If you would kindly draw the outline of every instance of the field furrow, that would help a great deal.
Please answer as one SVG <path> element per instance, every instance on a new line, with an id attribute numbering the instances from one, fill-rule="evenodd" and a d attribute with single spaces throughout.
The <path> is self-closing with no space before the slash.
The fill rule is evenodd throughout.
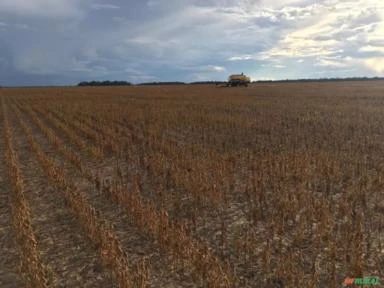
<path id="1" fill-rule="evenodd" d="M 84 201 L 91 203 L 97 213 L 98 217 L 102 217 L 102 222 L 109 223 L 108 226 L 111 226 L 111 233 L 115 233 L 122 249 L 128 254 L 131 270 L 139 276 L 133 277 L 140 279 L 141 273 L 147 273 L 144 286 L 157 287 L 165 287 L 179 282 L 180 287 L 195 287 L 193 280 L 187 271 L 181 267 L 176 267 L 173 259 L 168 256 L 161 253 L 160 247 L 146 237 L 146 235 L 132 225 L 132 221 L 130 215 L 120 210 L 116 210 L 116 205 L 108 205 L 105 200 L 94 187 L 94 183 L 87 180 L 74 170 L 68 162 L 67 155 L 60 148 L 57 155 L 51 159 L 61 164 L 63 174 L 67 174 L 68 179 L 79 189 L 84 197 Z M 33 111 L 24 111 L 23 117 L 27 117 L 29 123 L 37 124 L 31 126 L 35 135 L 39 136 L 39 141 L 45 147 L 56 147 L 65 145 L 41 120 L 37 118 Z M 48 138 L 43 137 L 44 131 L 49 132 L 52 136 Z M 60 140 L 60 145 L 54 145 L 54 142 L 51 143 L 52 139 Z M 141 266 L 143 270 L 137 271 Z M 143 255 L 148 255 L 148 257 L 143 258 Z"/>
<path id="2" fill-rule="evenodd" d="M 208 272 L 203 271 L 199 271 L 199 264 L 204 267 L 200 269 L 208 269 L 208 266 L 214 270 L 208 273 L 225 273 L 220 270 L 219 265 L 209 252 L 205 251 L 204 246 L 193 243 L 189 243 L 184 230 L 173 226 L 167 219 L 162 217 L 159 213 L 155 212 L 153 204 L 148 203 L 137 194 L 130 202 L 126 196 L 135 192 L 124 185 L 124 191 L 111 189 L 113 185 L 111 180 L 102 183 L 101 189 L 104 193 L 103 197 L 94 187 L 96 183 L 77 176 L 76 171 L 68 167 L 68 172 L 85 193 L 88 199 L 100 213 L 105 220 L 112 224 L 115 230 L 119 235 L 124 247 L 128 248 L 131 261 L 135 262 L 135 255 L 142 255 L 138 251 L 146 250 L 151 251 L 158 251 L 152 254 L 148 262 L 152 265 L 149 268 L 156 272 L 149 273 L 150 277 L 150 283 L 154 283 L 155 287 L 178 282 L 184 287 L 194 287 L 194 282 L 207 281 L 212 281 L 211 277 L 218 277 L 218 284 L 213 285 L 226 285 L 228 280 L 220 279 L 221 275 L 202 276 Z M 31 118 L 29 122 L 34 123 L 40 128 L 40 131 L 33 130 L 36 134 L 43 133 L 55 148 L 63 145 L 54 145 L 54 143 L 63 141 L 56 136 L 48 136 L 54 134 L 41 120 L 37 118 L 33 111 L 24 108 L 24 115 L 29 115 Z M 161 253 L 159 244 L 166 240 L 171 252 L 169 255 Z M 177 256 L 181 256 L 181 259 L 186 263 L 191 262 L 189 267 L 193 268 L 192 273 L 181 268 L 186 264 L 180 266 Z M 181 254 L 179 245 L 175 244 L 173 241 L 177 242 L 177 238 L 170 242 L 171 236 L 182 237 L 178 239 L 184 242 Z M 124 197 L 124 201 L 107 204 L 106 200 L 116 200 L 120 197 Z M 167 234 L 162 236 L 156 231 L 162 227 L 167 230 Z M 59 147 L 58 151 L 64 158 L 68 158 Z M 137 228 L 129 229 L 129 225 L 134 223 Z M 198 279 L 193 281 L 190 274 L 193 274 Z M 119 204 L 123 209 L 116 210 Z M 197 259 L 188 259 L 188 257 L 192 257 Z M 202 259 L 207 256 L 207 261 Z M 117 189 L 121 189 L 121 182 L 119 188 L 115 187 Z M 155 242 L 149 238 L 154 238 Z M 132 235 L 129 237 L 123 235 L 125 235 Z M 138 237 L 134 236 L 138 233 Z"/>
<path id="3" fill-rule="evenodd" d="M 21 172 L 19 159 L 17 153 L 14 148 L 14 136 L 10 124 L 7 105 L 5 100 L 2 96 L 1 100 L 4 129 L 4 136 L 6 149 L 5 153 L 8 173 L 8 176 L 11 180 L 12 191 L 8 201 L 11 205 L 12 223 L 15 234 L 19 252 L 20 260 L 20 271 L 25 285 L 44 288 L 52 284 L 52 280 L 53 276 L 44 262 L 42 261 L 39 248 L 40 243 L 38 241 L 32 223 L 32 219 L 29 202 L 25 195 L 25 183 Z"/>
<path id="4" fill-rule="evenodd" d="M 16 151 L 22 161 L 17 166 L 28 184 L 25 189 L 31 197 L 26 199 L 32 210 L 40 211 L 41 217 L 30 214 L 34 232 L 46 239 L 49 224 L 40 220 L 62 213 L 47 211 L 65 209 L 71 215 L 102 264 L 102 271 L 110 273 L 113 282 L 127 287 L 247 287 L 339 287 L 347 276 L 356 278 L 365 276 L 380 277 L 384 267 L 384 201 L 383 197 L 384 177 L 384 97 L 383 81 L 279 83 L 254 84 L 247 88 L 229 89 L 206 85 L 186 85 L 143 87 L 82 87 L 2 89 L 8 100 Z M 38 236 L 42 262 L 59 263 L 45 257 L 51 246 Z M 5 178 L 6 184 L 15 186 L 15 176 Z M 62 274 L 52 270 L 52 277 L 57 283 Z M 18 260 L 26 259 L 30 252 L 22 251 Z M 41 185 L 56 198 L 43 195 Z M 12 209 L 2 212 L 9 219 Z M 52 225 L 60 226 L 62 222 L 54 220 Z M 34 266 L 23 266 L 31 270 Z"/>
<path id="5" fill-rule="evenodd" d="M 137 225 L 146 231 L 160 243 L 167 245 L 173 253 L 177 253 L 184 261 L 188 262 L 193 261 L 189 264 L 199 276 L 199 266 L 208 267 L 215 276 L 209 275 L 203 276 L 203 278 L 208 277 L 204 281 L 212 277 L 218 277 L 218 281 L 222 281 L 223 286 L 227 284 L 231 276 L 225 263 L 219 264 L 220 261 L 212 253 L 207 251 L 214 248 L 204 244 L 200 244 L 198 240 L 188 237 L 185 229 L 185 225 L 177 220 L 173 221 L 169 218 L 168 213 L 164 208 L 160 207 L 157 212 L 153 210 L 157 205 L 152 201 L 141 197 L 143 191 L 138 190 L 139 193 L 133 199 L 126 196 L 129 193 L 133 193 L 122 181 L 116 180 L 111 182 L 111 177 L 120 178 L 118 174 L 105 177 L 104 173 L 104 177 L 99 175 L 95 185 L 103 183 L 101 188 L 107 198 L 114 201 L 125 209 L 130 213 L 138 209 L 134 218 Z M 153 230 L 157 226 L 165 226 L 166 234 L 162 235 Z M 184 242 L 181 249 L 169 238 L 176 238 L 175 242 Z M 123 175 L 129 178 L 128 179 L 132 178 L 132 170 Z M 105 210 L 105 203 L 100 208 Z M 103 182 L 106 177 L 109 183 Z M 138 170 L 143 167 L 134 167 Z M 167 215 L 162 221 L 161 218 L 165 215 Z M 219 276 L 214 274 L 219 272 Z M 165 196 L 166 191 L 162 192 Z M 219 250 L 216 254 L 220 255 Z M 142 219 L 143 216 L 148 219 Z M 148 213 L 148 217 L 144 216 Z M 138 204 L 138 207 L 133 206 Z M 182 225 L 179 228 L 178 224 Z M 206 260 L 201 259 L 206 257 Z M 208 281 L 213 281 L 213 278 Z M 187 259 L 191 257 L 194 259 Z"/>
<path id="6" fill-rule="evenodd" d="M 0 112 L 0 190 L 0 248 L 1 252 L 0 265 L 0 287 L 23 287 L 19 266 L 20 266 L 20 256 L 17 247 L 16 234 L 13 228 L 12 221 L 12 190 L 11 181 L 8 174 L 8 167 L 6 163 L 7 151 L 5 138 L 4 123 L 3 105 L 5 105 L 3 102 L 2 95 L 0 94 L 1 107 Z"/>
<path id="7" fill-rule="evenodd" d="M 75 130 L 76 132 L 80 134 L 82 139 L 80 148 L 86 148 L 91 156 L 95 156 L 98 160 L 102 160 L 104 158 L 103 151 L 103 144 L 97 133 L 89 129 L 82 123 L 76 123 L 72 121 L 65 117 L 57 111 L 54 110 L 49 112 L 53 118 L 62 123 L 65 123 L 66 130 L 71 129 Z"/>
<path id="8" fill-rule="evenodd" d="M 144 192 L 146 197 L 153 198 L 154 194 L 152 191 L 157 187 L 162 186 L 167 187 L 168 203 L 164 203 L 164 199 L 153 199 L 158 203 L 165 205 L 167 212 L 175 209 L 186 212 L 195 209 L 194 205 L 199 205 L 199 207 L 205 209 L 205 212 L 213 212 L 217 215 L 217 207 L 224 201 L 228 202 L 229 193 L 224 196 L 216 190 L 220 189 L 223 193 L 224 187 L 228 183 L 222 183 L 221 177 L 217 177 L 213 178 L 213 175 L 203 174 L 199 168 L 207 165 L 208 161 L 195 154 L 202 155 L 207 154 L 209 151 L 198 150 L 192 152 L 196 153 L 190 157 L 188 148 L 179 146 L 175 147 L 165 143 L 160 143 L 158 138 L 138 134 L 127 128 L 119 128 L 119 133 L 112 132 L 107 125 L 99 124 L 92 124 L 92 116 L 83 115 L 78 121 L 73 121 L 74 125 L 80 125 L 84 126 L 88 125 L 87 129 L 98 135 L 94 140 L 107 139 L 108 144 L 104 143 L 99 145 L 112 147 L 114 152 L 124 151 L 121 156 L 126 158 L 131 165 L 130 169 L 140 169 L 142 177 L 145 178 L 145 182 L 148 187 Z M 228 173 L 230 172 L 223 169 L 226 159 L 211 155 L 211 163 L 215 163 L 209 171 Z M 191 216 L 191 213 L 185 213 L 182 218 L 187 218 Z M 206 178 L 213 182 L 208 185 L 206 183 Z M 176 217 L 183 216 L 176 213 L 172 213 Z M 123 162 L 122 170 L 127 167 Z M 62 115 L 70 115 L 66 111 Z M 171 202 L 175 198 L 177 203 Z M 77 138 L 81 135 L 73 135 Z M 141 158 L 137 157 L 142 154 Z M 160 177 L 152 177 L 156 175 Z M 59 118 L 63 120 L 66 118 Z"/>
<path id="9" fill-rule="evenodd" d="M 256 242 L 251 245 L 246 242 L 255 237 L 256 227 L 251 228 L 249 224 L 244 228 L 244 223 L 248 222 L 249 209 L 240 203 L 228 203 L 219 211 L 202 206 L 201 202 L 190 201 L 187 193 L 178 185 L 185 186 L 186 179 L 181 177 L 177 183 L 169 179 L 169 171 L 164 164 L 159 166 L 159 161 L 167 161 L 166 156 L 158 156 L 156 161 L 156 156 L 151 154 L 152 161 L 144 162 L 136 161 L 137 165 L 123 166 L 116 169 L 105 170 L 99 173 L 95 183 L 96 187 L 102 183 L 102 190 L 108 198 L 126 209 L 131 213 L 133 204 L 141 203 L 141 210 L 154 216 L 148 217 L 146 222 L 141 220 L 142 214 L 136 214 L 137 225 L 141 226 L 160 243 L 164 242 L 171 247 L 171 251 L 177 251 L 183 260 L 191 254 L 195 255 L 195 262 L 189 263 L 195 271 L 200 264 L 201 251 L 208 250 L 211 264 L 217 267 L 218 271 L 227 269 L 226 263 L 232 263 L 243 277 L 238 284 L 242 286 L 254 282 L 256 278 L 261 277 L 263 261 L 263 249 L 265 245 L 262 241 Z M 161 225 L 161 221 L 152 219 L 159 219 L 164 210 L 167 214 L 166 220 L 169 224 L 176 223 L 181 225 L 182 229 L 174 228 L 167 234 L 161 235 L 154 233 L 151 227 Z M 123 182 L 130 179 L 137 172 L 132 171 L 139 171 L 138 178 L 138 193 L 135 201 L 120 194 L 129 192 Z M 179 242 L 190 241 L 184 244 L 184 250 L 179 251 L 167 238 L 179 238 Z M 189 184 L 190 188 L 195 188 L 200 194 L 196 194 L 197 198 L 204 192 L 202 185 L 198 183 Z M 183 203 L 174 191 L 178 191 L 189 204 Z M 259 225 L 259 229 L 265 233 L 270 233 L 264 225 Z M 118 177 L 118 171 L 122 171 L 123 184 Z M 139 150 L 130 150 L 132 154 L 144 152 Z M 220 191 L 221 197 L 225 196 L 218 186 L 215 193 Z M 242 256 L 246 253 L 252 254 L 252 258 Z M 151 207 L 156 207 L 157 212 L 153 212 Z M 109 182 L 105 186 L 104 179 Z M 200 211 L 199 215 L 194 211 Z M 103 129 L 99 132 L 103 134 Z"/>
<path id="10" fill-rule="evenodd" d="M 31 225 L 34 229 L 37 239 L 41 245 L 41 258 L 53 274 L 52 285 L 58 287 L 74 287 L 78 286 L 93 287 L 100 287 L 113 286 L 110 273 L 104 269 L 101 262 L 95 246 L 93 246 L 85 236 L 83 231 L 76 218 L 70 213 L 64 199 L 56 188 L 50 184 L 43 170 L 36 157 L 31 157 L 30 150 L 25 134 L 18 123 L 17 118 L 13 116 L 12 123 L 15 130 L 15 150 L 18 151 L 20 162 L 23 163 L 20 170 L 23 175 L 25 186 L 26 184 L 25 194 L 30 204 L 32 217 Z"/>
<path id="11" fill-rule="evenodd" d="M 209 243 L 209 247 L 219 259 L 235 261 L 239 264 L 239 270 L 248 269 L 246 263 L 242 263 L 242 253 L 237 251 L 234 245 L 228 245 L 226 237 L 233 237 L 234 232 L 229 230 L 227 235 L 221 235 L 221 230 L 223 225 L 233 227 L 233 230 L 237 229 L 237 222 L 246 218 L 244 210 L 249 210 L 244 205 L 237 203 L 228 203 L 229 199 L 225 199 L 227 208 L 223 205 L 219 212 L 211 206 L 206 205 L 204 210 L 200 201 L 192 200 L 194 198 L 190 194 L 191 189 L 195 189 L 201 193 L 204 188 L 202 182 L 194 183 L 187 182 L 185 178 L 178 179 L 178 182 L 171 178 L 170 171 L 166 164 L 159 161 L 168 161 L 166 155 L 160 154 L 150 154 L 151 161 L 144 163 L 137 161 L 130 162 L 129 166 L 122 164 L 117 168 L 123 172 L 122 177 L 135 173 L 131 171 L 140 171 L 140 194 L 146 199 L 151 199 L 159 212 L 165 210 L 171 219 L 176 223 L 181 223 L 186 226 L 188 231 L 192 232 L 193 238 L 200 242 L 200 241 Z M 115 143 L 125 145 L 129 147 L 131 155 L 140 154 L 140 144 L 136 151 L 134 143 L 124 143 L 124 138 L 119 138 L 119 136 L 106 131 L 108 127 L 104 125 L 98 125 L 98 131 L 102 138 L 112 139 Z M 99 184 L 104 179 L 112 179 L 118 175 L 112 171 L 109 173 L 99 173 Z M 244 278 L 244 279 L 257 277 L 256 272 Z M 85 115 L 83 117 L 84 122 L 89 122 Z M 220 188 L 218 186 L 215 191 L 218 193 Z M 119 200 L 119 205 L 125 205 Z M 200 210 L 199 214 L 194 212 Z M 222 196 L 224 191 L 220 191 Z M 189 187 L 185 182 L 189 183 Z"/>

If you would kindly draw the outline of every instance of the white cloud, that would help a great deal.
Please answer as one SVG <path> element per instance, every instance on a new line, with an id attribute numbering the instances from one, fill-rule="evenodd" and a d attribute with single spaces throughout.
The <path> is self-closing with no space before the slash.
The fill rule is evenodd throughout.
<path id="1" fill-rule="evenodd" d="M 208 65 L 202 69 L 205 71 L 212 72 L 222 72 L 226 71 L 226 68 L 221 66 L 209 65 Z"/>
<path id="2" fill-rule="evenodd" d="M 364 60 L 364 64 L 370 69 L 378 73 L 384 73 L 384 58 L 372 58 Z"/>
<path id="3" fill-rule="evenodd" d="M 277 64 L 272 66 L 275 68 L 282 69 L 283 69 L 287 67 L 287 66 L 281 64 Z"/>
<path id="4" fill-rule="evenodd" d="M 242 55 L 238 56 L 233 56 L 227 59 L 230 61 L 238 61 L 249 60 L 256 59 L 251 55 Z"/>
<path id="5" fill-rule="evenodd" d="M 347 65 L 348 64 L 344 61 L 340 61 L 327 59 L 322 58 L 318 63 L 315 63 L 315 66 L 332 67 L 346 67 Z"/>
<path id="6" fill-rule="evenodd" d="M 107 9 L 119 9 L 120 7 L 116 5 L 110 4 L 104 4 L 94 3 L 96 4 L 91 4 L 91 8 L 96 10 Z"/>
<path id="7" fill-rule="evenodd" d="M 142 25 L 134 31 L 133 36 L 125 44 L 141 47 L 141 52 L 158 61 L 163 61 L 171 67 L 191 66 L 194 62 L 209 61 L 211 55 L 217 59 L 229 61 L 227 65 L 235 67 L 237 61 L 261 61 L 258 66 L 266 71 L 275 68 L 276 73 L 294 75 L 321 66 L 344 71 L 368 66 L 358 59 L 363 56 L 357 54 L 362 46 L 370 41 L 384 41 L 384 37 L 379 30 L 383 21 L 379 16 L 383 12 L 382 8 L 376 8 L 375 0 L 326 0 L 322 1 L 294 0 L 290 1 L 214 0 L 201 1 L 195 0 L 187 1 L 190 5 L 172 7 L 173 0 L 155 1 L 146 2 L 147 6 L 156 5 L 156 10 L 169 9 L 169 13 Z M 199 78 L 207 78 L 206 74 L 199 73 Z M 282 69 L 293 65 L 292 69 Z M 294 63 L 303 63 L 295 66 Z M 348 56 L 352 59 L 347 61 Z"/>
<path id="8" fill-rule="evenodd" d="M 15 69 L 29 74 L 60 74 L 71 75 L 72 70 L 77 75 L 123 75 L 127 74 L 130 81 L 151 81 L 155 77 L 187 81 L 194 79 L 203 80 L 226 77 L 227 71 L 243 71 L 254 79 L 267 78 L 281 79 L 306 77 L 322 70 L 329 71 L 331 75 L 354 72 L 373 77 L 382 71 L 380 57 L 384 50 L 384 5 L 377 0 L 187 0 L 156 0 L 138 1 L 133 9 L 121 1 L 81 0 L 0 0 L 0 18 L 7 26 L 0 24 L 1 34 L 7 34 Z M 33 27 L 40 33 L 26 33 L 27 26 Z M 139 64 L 128 71 L 124 71 L 130 64 Z M 56 19 L 66 20 L 56 25 Z M 8 29 L 16 28 L 8 36 Z M 22 24 L 17 27 L 14 18 Z M 80 17 L 80 19 L 67 19 L 71 17 Z M 99 10 L 96 14 L 89 9 Z"/>
<path id="9" fill-rule="evenodd" d="M 370 45 L 362 47 L 359 50 L 359 51 L 364 52 L 377 52 L 384 53 L 384 47 L 382 46 L 375 46 Z"/>
<path id="10" fill-rule="evenodd" d="M 283 8 L 289 6 L 291 6 L 296 5 L 301 3 L 299 2 L 304 2 L 306 1 L 294 0 L 261 0 L 261 3 L 266 6 L 278 8 Z"/>
<path id="11" fill-rule="evenodd" d="M 264 76 L 260 77 L 254 76 L 250 78 L 252 79 L 250 80 L 255 81 L 272 81 L 277 79 L 274 77 L 266 77 Z"/>
<path id="12" fill-rule="evenodd" d="M 126 33 L 132 35 L 126 42 L 127 45 L 137 47 L 141 53 L 146 53 L 150 57 L 167 60 L 170 65 L 174 64 L 178 67 L 183 64 L 188 64 L 199 63 L 202 61 L 208 61 L 211 56 L 217 59 L 224 60 L 230 58 L 237 51 L 241 52 L 246 47 L 256 48 L 265 42 L 263 34 L 267 28 L 260 28 L 258 24 L 251 23 L 255 19 L 249 18 L 249 19 L 238 17 L 242 10 L 235 13 L 227 13 L 222 6 L 217 7 L 208 5 L 202 6 L 190 5 L 178 10 L 177 13 L 173 11 L 174 7 L 170 4 L 171 0 L 166 0 L 165 3 L 158 1 L 158 5 L 167 5 L 167 8 L 171 7 L 169 12 L 160 17 L 142 24 L 132 29 L 127 30 Z M 161 7 L 156 7 L 156 10 L 161 9 Z M 233 58 L 232 61 L 239 59 Z"/>
<path id="13" fill-rule="evenodd" d="M 284 64 L 292 60 L 299 62 L 306 58 L 312 60 L 305 63 L 312 63 L 316 66 L 332 68 L 348 68 L 342 70 L 346 71 L 354 68 L 364 71 L 363 67 L 367 68 L 378 73 L 383 73 L 383 61 L 368 59 L 364 60 L 366 56 L 357 52 L 369 52 L 384 53 L 383 46 L 372 44 L 376 42 L 383 43 L 384 39 L 384 11 L 383 7 L 378 7 L 374 0 L 363 1 L 363 0 L 352 1 L 327 0 L 320 4 L 315 4 L 316 11 L 309 9 L 290 7 L 284 7 L 279 11 L 299 11 L 311 14 L 311 16 L 303 20 L 298 19 L 293 27 L 289 27 L 281 32 L 281 37 L 277 44 L 272 46 L 268 49 L 252 55 L 236 56 L 228 60 L 238 60 L 253 59 L 267 61 L 277 61 Z"/>

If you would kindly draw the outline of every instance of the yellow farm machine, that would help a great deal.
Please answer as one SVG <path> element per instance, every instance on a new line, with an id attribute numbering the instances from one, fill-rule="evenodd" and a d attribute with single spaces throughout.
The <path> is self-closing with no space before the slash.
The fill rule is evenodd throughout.
<path id="1" fill-rule="evenodd" d="M 240 74 L 234 74 L 229 76 L 228 78 L 227 87 L 231 86 L 232 87 L 243 86 L 247 87 L 250 82 L 251 82 L 250 77 L 247 76 L 242 73 Z"/>

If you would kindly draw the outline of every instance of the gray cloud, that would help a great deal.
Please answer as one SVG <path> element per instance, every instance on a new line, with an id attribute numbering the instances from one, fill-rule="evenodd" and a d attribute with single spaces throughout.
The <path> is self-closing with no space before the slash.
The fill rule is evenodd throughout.
<path id="1" fill-rule="evenodd" d="M 0 3 L 0 9 L 1 13 L 5 13 L 24 17 L 26 16 L 54 18 L 61 17 L 67 18 L 68 17 L 78 17 L 82 15 L 81 6 L 82 1 L 78 0 L 57 0 L 53 1 L 47 0 L 35 0 L 31 1 L 25 0 L 2 0 Z"/>
<path id="2" fill-rule="evenodd" d="M 0 67 L 5 67 L 12 72 L 12 83 L 28 81 L 54 81 L 63 82 L 96 79 L 126 79 L 131 81 L 178 80 L 187 81 L 207 79 L 222 80 L 230 73 L 245 72 L 256 78 L 302 78 L 318 71 L 320 67 L 342 77 L 359 73 L 363 75 L 379 75 L 383 73 L 378 60 L 383 56 L 384 32 L 384 7 L 378 5 L 376 0 L 327 0 L 320 2 L 312 0 L 257 1 L 211 0 L 207 1 L 195 0 L 178 1 L 174 0 L 126 1 L 119 0 L 104 2 L 92 0 L 58 0 L 54 2 L 46 0 L 3 0 L 0 4 L 0 36 L 4 49 L 0 49 Z M 8 79 L 4 69 L 0 71 L 0 79 Z"/>
<path id="3" fill-rule="evenodd" d="M 96 10 L 105 9 L 119 9 L 120 7 L 116 5 L 110 4 L 105 4 L 93 3 L 95 4 L 91 4 L 91 8 Z"/>

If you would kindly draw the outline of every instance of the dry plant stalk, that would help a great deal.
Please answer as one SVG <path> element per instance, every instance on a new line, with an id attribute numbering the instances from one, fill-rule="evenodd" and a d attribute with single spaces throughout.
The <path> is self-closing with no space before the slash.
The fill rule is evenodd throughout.
<path id="1" fill-rule="evenodd" d="M 49 287 L 48 271 L 44 264 L 41 261 L 39 253 L 38 244 L 31 223 L 31 218 L 29 206 L 24 194 L 24 187 L 22 178 L 16 153 L 13 148 L 12 139 L 12 134 L 8 120 L 8 113 L 3 96 L 1 99 L 3 113 L 4 131 L 4 136 L 6 147 L 5 156 L 10 178 L 13 186 L 12 207 L 13 226 L 15 230 L 17 238 L 21 261 L 20 265 L 21 273 L 27 286 L 33 285 L 35 287 Z"/>
<path id="2" fill-rule="evenodd" d="M 129 268 L 128 257 L 117 237 L 111 229 L 99 217 L 94 207 L 90 205 L 81 193 L 77 192 L 73 183 L 67 179 L 64 170 L 55 165 L 53 160 L 45 153 L 39 144 L 35 139 L 29 126 L 28 127 L 14 106 L 16 115 L 32 149 L 49 177 L 60 189 L 64 191 L 64 195 L 66 202 L 73 212 L 77 217 L 93 243 L 100 246 L 100 256 L 106 266 L 111 266 L 118 285 L 123 288 L 129 288 L 136 287 L 133 281 L 134 276 Z M 141 283 L 146 282 L 142 279 L 148 277 L 142 274 L 141 277 L 137 277 Z"/>
<path id="3" fill-rule="evenodd" d="M 119 189 L 114 191 L 111 185 L 106 186 L 104 185 L 102 190 L 106 194 L 108 198 L 112 199 L 129 210 L 140 227 L 148 232 L 151 236 L 155 238 L 164 249 L 169 248 L 180 257 L 184 259 L 185 263 L 193 268 L 199 277 L 202 277 L 202 281 L 213 287 L 230 287 L 233 281 L 233 277 L 227 267 L 208 251 L 207 247 L 194 241 L 187 236 L 186 229 L 182 226 L 173 224 L 169 219 L 168 213 L 164 210 L 157 214 L 154 204 L 145 204 L 139 193 L 131 193 L 128 191 Z M 40 128 L 47 138 L 67 159 L 71 158 L 68 153 L 62 146 L 58 138 L 31 111 L 26 111 L 32 118 L 34 123 Z M 97 176 L 94 179 L 96 186 L 100 185 Z M 50 172 L 55 177 L 59 177 L 59 172 Z M 131 195 L 127 199 L 126 195 Z M 81 169 L 79 165 L 77 169 Z"/>
<path id="4" fill-rule="evenodd" d="M 84 159 L 80 167 L 64 149 L 55 148 L 79 170 L 94 165 L 97 156 L 89 150 L 89 145 L 103 150 L 102 165 L 111 171 L 117 161 L 116 178 L 109 184 L 103 183 L 105 171 L 98 168 L 82 174 L 110 199 L 123 207 L 134 219 L 141 231 L 148 234 L 167 252 L 177 256 L 196 277 L 197 281 L 215 284 L 214 277 L 203 272 L 208 266 L 205 256 L 208 251 L 210 261 L 217 259 L 225 274 L 235 270 L 239 277 L 229 283 L 235 287 L 252 287 L 274 275 L 288 287 L 341 285 L 340 275 L 377 274 L 382 270 L 383 254 L 382 229 L 384 170 L 380 156 L 384 153 L 382 124 L 384 120 L 382 95 L 384 90 L 381 82 L 335 83 L 265 84 L 246 90 L 230 90 L 207 87 L 157 87 L 113 88 L 50 90 L 22 90 L 7 92 L 26 95 L 16 96 L 20 108 L 33 119 L 35 114 L 45 126 L 55 127 L 43 132 L 53 145 L 55 140 L 48 131 L 55 131 L 59 139 L 62 132 L 68 140 L 60 144 L 80 148 L 75 153 Z M 128 176 L 137 173 L 141 179 L 132 181 Z M 223 269 L 228 260 L 235 268 Z"/>

